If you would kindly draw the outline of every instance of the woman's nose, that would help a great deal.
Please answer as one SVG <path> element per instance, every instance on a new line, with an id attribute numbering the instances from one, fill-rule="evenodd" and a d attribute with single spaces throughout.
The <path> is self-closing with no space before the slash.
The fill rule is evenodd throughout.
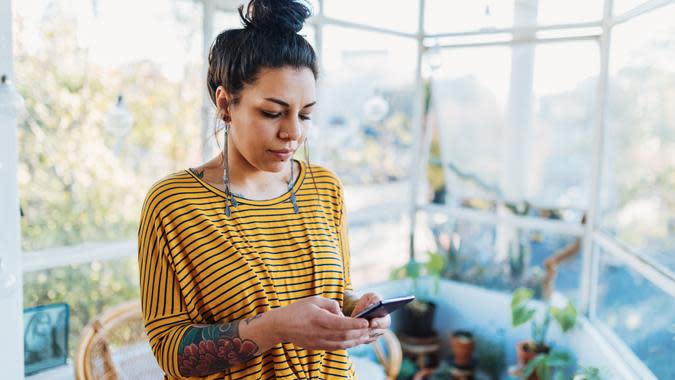
<path id="1" fill-rule="evenodd" d="M 279 138 L 286 140 L 298 140 L 302 134 L 302 130 L 300 121 L 294 118 L 292 118 L 296 120 L 289 120 L 284 123 L 283 124 L 279 132 Z"/>

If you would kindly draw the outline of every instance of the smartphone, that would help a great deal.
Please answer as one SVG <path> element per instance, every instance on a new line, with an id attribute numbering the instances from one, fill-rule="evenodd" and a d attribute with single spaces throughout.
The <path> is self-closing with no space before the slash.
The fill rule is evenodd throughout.
<path id="1" fill-rule="evenodd" d="M 387 299 L 379 301 L 371 305 L 356 315 L 355 318 L 363 318 L 369 320 L 376 318 L 383 317 L 389 314 L 399 308 L 414 300 L 415 298 L 413 295 L 407 296 Z"/>

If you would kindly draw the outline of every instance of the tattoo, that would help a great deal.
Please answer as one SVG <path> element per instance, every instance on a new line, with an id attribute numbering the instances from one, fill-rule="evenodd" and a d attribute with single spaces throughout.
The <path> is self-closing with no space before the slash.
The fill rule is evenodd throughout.
<path id="1" fill-rule="evenodd" d="M 346 292 L 345 294 L 344 292 L 343 304 L 343 308 L 342 308 L 344 316 L 351 316 L 352 313 L 356 304 L 357 303 L 359 298 L 354 294 L 350 292 Z"/>
<path id="2" fill-rule="evenodd" d="M 259 349 L 258 345 L 250 339 L 242 339 L 239 334 L 239 320 L 227 324 L 195 325 L 187 329 L 179 345 L 178 354 L 179 370 L 182 376 L 203 376 L 224 371 L 226 369 L 244 362 L 253 358 Z"/>
<path id="3" fill-rule="evenodd" d="M 263 317 L 263 314 L 258 314 L 258 315 L 244 319 L 244 320 L 248 326 L 253 320 Z"/>

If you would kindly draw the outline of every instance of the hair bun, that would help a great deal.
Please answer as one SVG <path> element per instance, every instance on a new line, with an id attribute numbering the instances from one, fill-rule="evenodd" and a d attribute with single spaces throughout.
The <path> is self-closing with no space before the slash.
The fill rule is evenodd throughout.
<path id="1" fill-rule="evenodd" d="M 298 33 L 302 28 L 305 20 L 311 16 L 311 11 L 305 3 L 294 0 L 251 0 L 248 5 L 244 15 L 244 5 L 239 7 L 239 14 L 246 29 L 250 28 L 258 30 L 266 30 L 274 32 L 289 32 Z"/>

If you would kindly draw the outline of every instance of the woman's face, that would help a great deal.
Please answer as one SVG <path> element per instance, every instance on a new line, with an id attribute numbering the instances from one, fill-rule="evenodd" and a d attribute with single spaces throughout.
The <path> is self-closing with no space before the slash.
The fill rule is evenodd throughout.
<path id="1" fill-rule="evenodd" d="M 231 121 L 229 149 L 234 149 L 251 165 L 260 170 L 271 172 L 279 172 L 284 169 L 296 150 L 307 135 L 311 122 L 310 118 L 316 101 L 316 83 L 312 71 L 307 68 L 282 67 L 284 68 L 265 68 L 261 70 L 255 83 L 244 87 L 236 104 L 229 106 L 228 111 Z M 225 91 L 220 88 L 216 98 L 225 97 Z"/>

